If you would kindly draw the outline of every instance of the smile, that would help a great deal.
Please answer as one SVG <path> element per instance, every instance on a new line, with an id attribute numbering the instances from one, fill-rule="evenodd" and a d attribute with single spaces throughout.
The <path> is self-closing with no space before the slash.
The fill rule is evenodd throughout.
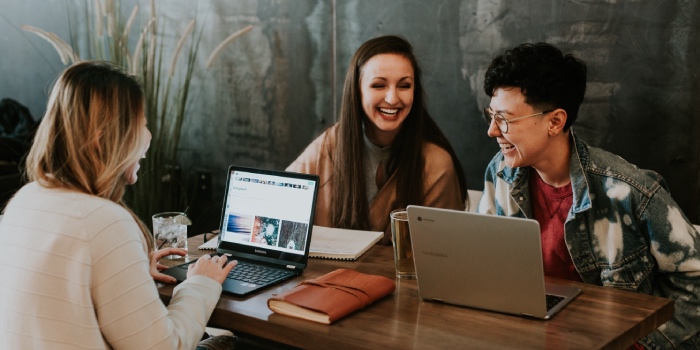
<path id="1" fill-rule="evenodd" d="M 400 109 L 393 109 L 383 108 L 379 108 L 379 111 L 383 114 L 389 116 L 393 116 L 397 114 L 399 110 Z"/>
<path id="2" fill-rule="evenodd" d="M 507 143 L 509 144 L 505 144 L 501 143 L 499 145 L 502 151 L 506 151 L 510 150 L 514 148 L 514 145 Z"/>

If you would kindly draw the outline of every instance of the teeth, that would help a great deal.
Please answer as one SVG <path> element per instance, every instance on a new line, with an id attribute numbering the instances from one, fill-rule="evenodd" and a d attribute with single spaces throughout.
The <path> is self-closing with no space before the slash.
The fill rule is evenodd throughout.
<path id="1" fill-rule="evenodd" d="M 503 149 L 510 149 L 514 147 L 512 144 L 499 144 L 500 148 Z"/>
<path id="2" fill-rule="evenodd" d="M 384 114 L 393 115 L 397 113 L 398 111 L 398 109 L 389 109 L 379 108 L 380 112 L 382 112 Z"/>

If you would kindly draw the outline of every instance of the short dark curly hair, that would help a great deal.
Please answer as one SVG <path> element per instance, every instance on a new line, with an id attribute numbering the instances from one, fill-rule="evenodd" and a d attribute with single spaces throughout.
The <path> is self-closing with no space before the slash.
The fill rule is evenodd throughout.
<path id="1" fill-rule="evenodd" d="M 587 75 L 587 68 L 584 62 L 571 54 L 564 55 L 561 50 L 547 43 L 525 43 L 507 51 L 493 59 L 485 75 L 484 91 L 491 98 L 496 89 L 502 87 L 519 87 L 525 96 L 526 103 L 538 109 L 549 110 L 556 108 L 563 108 L 567 113 L 567 120 L 563 130 L 568 130 L 577 118 L 579 107 L 585 95 Z"/>

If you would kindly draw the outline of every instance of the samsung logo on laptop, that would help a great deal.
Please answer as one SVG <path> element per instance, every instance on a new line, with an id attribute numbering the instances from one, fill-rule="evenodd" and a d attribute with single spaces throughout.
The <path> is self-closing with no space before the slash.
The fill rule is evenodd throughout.
<path id="1" fill-rule="evenodd" d="M 422 251 L 423 254 L 426 255 L 442 258 L 448 258 L 448 255 L 444 253 L 428 251 Z"/>
<path id="2" fill-rule="evenodd" d="M 268 252 L 264 250 L 254 249 L 254 252 L 257 253 L 261 254 L 265 254 Z"/>

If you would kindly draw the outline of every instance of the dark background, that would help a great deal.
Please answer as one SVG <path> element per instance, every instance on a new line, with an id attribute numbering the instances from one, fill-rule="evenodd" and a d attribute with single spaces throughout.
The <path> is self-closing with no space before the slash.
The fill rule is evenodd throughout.
<path id="1" fill-rule="evenodd" d="M 175 0 L 157 3 L 174 40 L 195 15 L 204 33 L 200 56 L 205 58 L 229 34 L 251 23 L 255 29 L 224 51 L 215 67 L 205 69 L 203 59 L 196 71 L 182 156 L 182 179 L 190 185 L 192 214 L 197 231 L 217 228 L 228 164 L 284 169 L 304 147 L 335 120 L 347 64 L 358 45 L 370 38 L 386 34 L 401 34 L 412 42 L 423 69 L 430 111 L 455 148 L 465 169 L 469 189 L 482 190 L 485 166 L 498 149 L 495 141 L 489 139 L 479 111 L 489 102 L 482 90 L 483 74 L 493 56 L 524 42 L 546 41 L 581 57 L 589 66 L 588 92 L 574 129 L 584 140 L 617 154 L 639 166 L 657 171 L 666 179 L 672 194 L 691 221 L 699 224 L 700 108 L 700 2 L 687 0 L 575 0 L 565 1 L 543 0 L 270 0 L 200 1 Z M 44 113 L 48 89 L 52 80 L 64 67 L 48 43 L 17 28 L 27 23 L 50 31 L 69 39 L 67 12 L 84 13 L 85 1 L 27 0 L 20 2 L 0 0 L 0 98 L 11 97 L 28 106 L 37 120 Z M 137 2 L 147 15 L 148 1 L 121 1 L 127 16 Z"/>

